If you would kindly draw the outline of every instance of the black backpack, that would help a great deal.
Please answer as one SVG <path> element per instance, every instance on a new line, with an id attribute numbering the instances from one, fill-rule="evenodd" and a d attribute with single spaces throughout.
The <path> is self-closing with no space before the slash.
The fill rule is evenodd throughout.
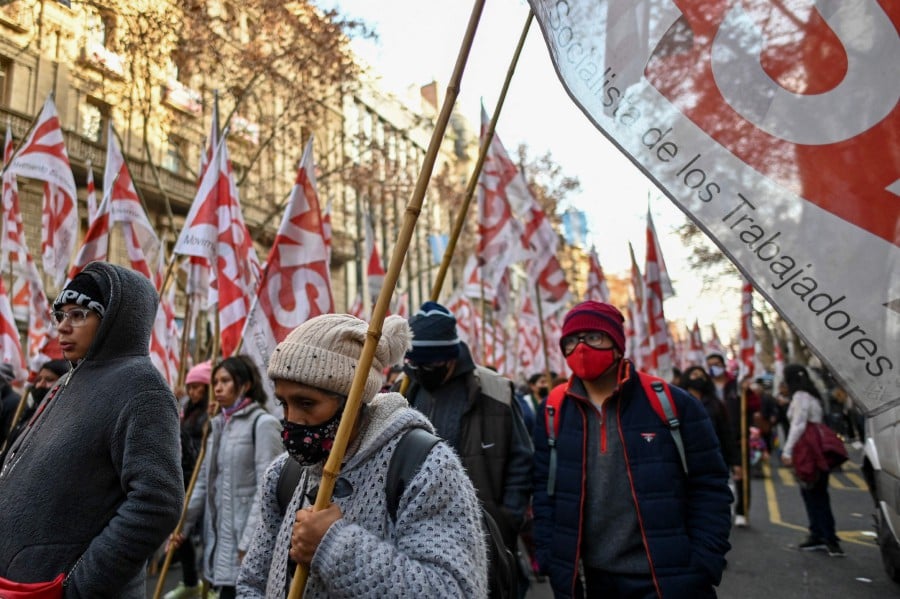
<path id="1" fill-rule="evenodd" d="M 433 447 L 441 440 L 437 437 L 424 429 L 414 428 L 404 434 L 398 443 L 391 458 L 385 484 L 387 509 L 392 522 L 396 522 L 396 517 L 399 501 L 408 484 L 415 476 Z M 482 523 L 487 535 L 489 565 L 488 578 L 490 591 L 489 596 L 493 599 L 511 599 L 517 596 L 517 563 L 514 555 L 504 543 L 501 531 L 493 517 L 482 507 Z M 276 495 L 280 514 L 284 515 L 299 481 L 301 466 L 294 460 L 288 457 L 279 477 Z"/>

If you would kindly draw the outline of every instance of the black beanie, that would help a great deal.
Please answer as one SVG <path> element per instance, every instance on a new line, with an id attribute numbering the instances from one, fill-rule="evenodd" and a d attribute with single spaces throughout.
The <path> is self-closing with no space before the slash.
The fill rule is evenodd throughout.
<path id="1" fill-rule="evenodd" d="M 407 359 L 418 364 L 425 364 L 453 360 L 459 357 L 460 351 L 460 340 L 457 333 L 456 324 L 456 319 L 448 309 L 435 302 L 428 301 L 424 303 L 418 312 L 412 316 L 409 323 L 413 333 L 412 348 L 406 355 Z"/>
<path id="2" fill-rule="evenodd" d="M 55 310 L 59 310 L 63 305 L 74 304 L 93 310 L 102 318 L 109 300 L 108 293 L 104 293 L 103 287 L 108 287 L 108 285 L 101 285 L 101 275 L 96 275 L 92 272 L 82 271 L 71 280 L 64 288 L 54 302 L 53 306 Z"/>

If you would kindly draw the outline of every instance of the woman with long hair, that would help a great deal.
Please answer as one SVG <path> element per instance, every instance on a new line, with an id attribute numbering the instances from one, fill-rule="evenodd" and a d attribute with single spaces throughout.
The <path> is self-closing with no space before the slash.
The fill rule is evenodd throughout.
<path id="1" fill-rule="evenodd" d="M 279 420 L 263 409 L 266 397 L 257 368 L 246 356 L 231 356 L 213 367 L 211 378 L 215 400 L 221 411 L 212 419 L 206 445 L 206 453 L 189 505 L 184 532 L 171 540 L 180 546 L 203 513 L 203 575 L 219 592 L 219 599 L 235 598 L 235 587 L 242 560 L 251 540 L 258 518 L 259 510 L 254 508 L 256 490 L 272 460 L 283 452 Z"/>
<path id="2" fill-rule="evenodd" d="M 787 466 L 793 465 L 792 454 L 795 447 L 810 423 L 823 423 L 824 413 L 821 396 L 805 367 L 798 364 L 790 364 L 784 368 L 784 381 L 787 386 L 790 398 L 787 414 L 790 424 L 788 435 L 782 454 L 782 462 Z M 845 555 L 835 531 L 835 523 L 828 492 L 828 471 L 820 471 L 812 483 L 801 482 L 800 487 L 809 522 L 809 537 L 799 545 L 799 550 L 810 551 L 825 550 L 831 557 L 841 557 Z"/>

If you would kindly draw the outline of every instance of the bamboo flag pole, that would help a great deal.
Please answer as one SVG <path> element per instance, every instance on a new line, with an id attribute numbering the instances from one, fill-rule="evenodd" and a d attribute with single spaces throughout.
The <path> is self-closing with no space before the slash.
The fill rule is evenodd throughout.
<path id="1" fill-rule="evenodd" d="M 178 373 L 176 383 L 176 388 L 181 388 L 184 384 L 186 373 L 187 358 L 190 332 L 189 330 L 191 319 L 195 316 L 191 313 L 195 310 L 194 303 L 194 293 L 187 294 L 183 328 L 182 329 L 182 337 L 180 351 L 180 356 Z"/>
<path id="2" fill-rule="evenodd" d="M 214 413 L 209 415 L 209 417 L 204 425 L 200 449 L 186 492 L 182 512 L 179 520 L 172 534 L 173 536 L 180 535 L 185 525 L 189 504 L 204 460 L 206 456 L 206 447 L 208 435 L 211 428 L 210 424 Z M 174 546 L 170 544 L 163 564 L 160 570 L 156 588 L 152 599 L 159 599 L 164 588 L 166 576 L 176 550 Z M 217 317 L 211 359 L 214 365 L 219 350 L 220 338 L 220 325 Z M 211 381 L 208 388 L 208 405 L 212 406 L 214 401 L 214 389 Z M 191 542 L 189 538 L 183 542 Z M 218 405 L 214 410 L 218 412 Z"/>
<path id="3" fill-rule="evenodd" d="M 430 299 L 434 302 L 438 300 L 459 238 L 465 224 L 466 216 L 476 189 L 485 160 L 494 136 L 497 121 L 502 110 L 511 80 L 513 75 L 533 18 L 533 13 L 530 9 L 511 62 L 495 108 L 479 150 L 479 154 L 467 186 L 466 193 L 461 208 L 456 217 L 450 238 L 444 252 L 441 264 L 432 287 Z"/>
<path id="4" fill-rule="evenodd" d="M 544 373 L 547 380 L 548 388 L 552 389 L 554 385 L 549 365 L 549 354 L 544 326 L 542 303 L 539 284 L 535 284 L 536 307 L 539 324 L 539 329 L 541 334 L 542 348 L 545 363 L 544 368 Z"/>
<path id="5" fill-rule="evenodd" d="M 405 211 L 404 219 L 399 236 L 392 252 L 390 264 L 372 314 L 366 339 L 332 449 L 324 467 L 322 478 L 314 507 L 316 511 L 324 509 L 331 503 L 332 492 L 348 445 L 351 432 L 355 426 L 363 391 L 378 342 L 381 336 L 381 328 L 409 246 L 439 150 L 458 94 L 463 73 L 486 0 L 476 0 L 474 4 L 443 105 L 432 136 L 413 194 Z M 289 599 L 299 599 L 303 593 L 309 572 L 307 564 L 298 564 L 290 588 Z"/>
<path id="6" fill-rule="evenodd" d="M 741 443 L 741 461 L 742 475 L 741 486 L 743 514 L 749 524 L 749 461 L 747 435 L 747 396 L 749 386 L 744 388 L 741 392 L 740 401 L 741 421 L 741 433 L 740 437 Z"/>
<path id="7" fill-rule="evenodd" d="M 444 251 L 441 264 L 432 287 L 430 297 L 431 301 L 438 301 L 460 236 L 465 223 L 466 217 L 480 177 L 486 157 L 493 139 L 498 119 L 503 107 L 508 90 L 533 18 L 533 11 L 529 10 L 527 18 L 508 69 L 498 100 L 479 150 L 479 154 L 469 181 L 461 208 L 456 217 L 448 243 Z M 399 392 L 405 396 L 410 383 L 409 376 L 404 376 L 400 384 Z"/>
<path id="8" fill-rule="evenodd" d="M 27 387 L 21 396 L 19 400 L 9 428 L 6 432 L 6 437 L 3 442 L 2 446 L 0 446 L 0 457 L 2 457 L 9 443 L 12 433 L 20 419 L 24 410 L 28 398 L 32 390 L 32 387 Z"/>

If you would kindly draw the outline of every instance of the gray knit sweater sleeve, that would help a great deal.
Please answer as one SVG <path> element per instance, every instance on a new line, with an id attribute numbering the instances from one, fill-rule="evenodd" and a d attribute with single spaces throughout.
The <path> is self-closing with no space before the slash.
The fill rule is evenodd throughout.
<path id="1" fill-rule="evenodd" d="M 399 501 L 396 525 L 392 533 L 393 542 L 378 538 L 362 526 L 343 519 L 332 525 L 321 542 L 311 565 L 311 576 L 322 585 L 328 597 L 456 597 L 478 598 L 487 595 L 486 552 L 480 521 L 480 509 L 473 489 L 456 455 L 446 444 L 439 443 L 431 452 Z M 385 510 L 383 505 L 373 506 L 371 510 Z"/>
<path id="2" fill-rule="evenodd" d="M 480 599 L 487 596 L 487 556 L 476 494 L 455 453 L 443 442 L 435 446 L 399 501 L 396 525 L 390 523 L 383 493 L 389 454 L 383 453 L 352 476 L 356 492 L 349 502 L 338 501 L 344 516 L 330 527 L 314 556 L 304 597 L 362 598 L 443 597 Z M 242 565 L 236 588 L 239 598 L 280 599 L 285 595 L 287 550 L 294 509 L 298 507 L 308 484 L 302 477 L 284 520 L 278 515 L 276 493 L 278 477 L 287 456 L 283 454 L 270 465 L 260 493 L 261 519 Z"/>

